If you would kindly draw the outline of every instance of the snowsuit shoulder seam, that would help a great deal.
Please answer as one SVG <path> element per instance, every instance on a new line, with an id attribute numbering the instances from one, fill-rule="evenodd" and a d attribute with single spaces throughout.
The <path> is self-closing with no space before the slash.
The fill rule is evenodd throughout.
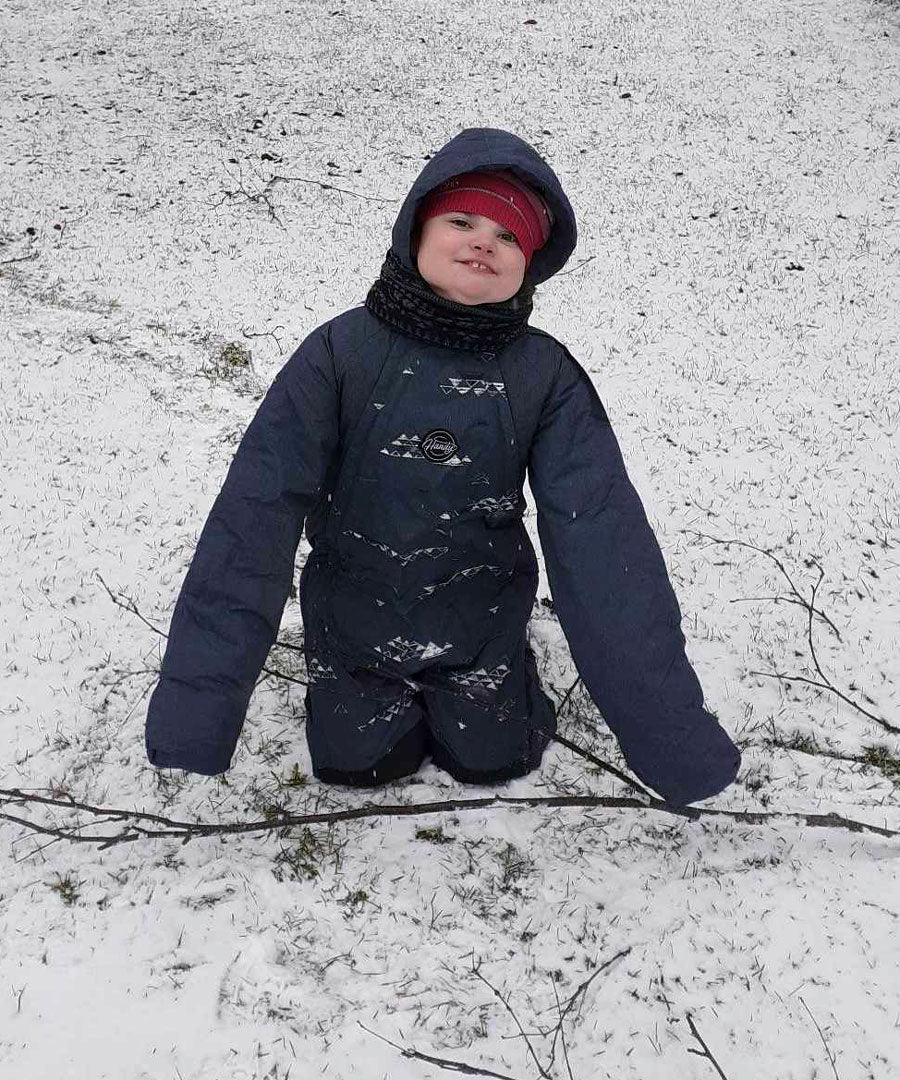
<path id="1" fill-rule="evenodd" d="M 382 333 L 382 324 L 372 317 L 372 324 L 368 332 L 352 347 L 350 351 L 341 358 L 343 363 L 348 364 L 358 357 L 372 338 Z M 362 312 L 364 320 L 369 313 L 365 305 L 361 304 L 346 310 L 331 320 L 328 325 L 340 318 L 348 317 L 355 312 Z M 337 358 L 332 347 L 332 355 L 337 365 Z"/>

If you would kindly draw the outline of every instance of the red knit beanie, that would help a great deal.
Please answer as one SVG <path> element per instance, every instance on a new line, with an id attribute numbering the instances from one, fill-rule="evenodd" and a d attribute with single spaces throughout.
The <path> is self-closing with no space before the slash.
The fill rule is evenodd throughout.
<path id="1" fill-rule="evenodd" d="M 552 213 L 544 201 L 529 187 L 508 170 L 466 172 L 452 177 L 429 192 L 422 201 L 417 213 L 417 221 L 421 223 L 434 216 L 455 211 L 460 211 L 485 216 L 513 232 L 529 266 L 534 251 L 544 246 L 550 234 L 553 222 Z"/>

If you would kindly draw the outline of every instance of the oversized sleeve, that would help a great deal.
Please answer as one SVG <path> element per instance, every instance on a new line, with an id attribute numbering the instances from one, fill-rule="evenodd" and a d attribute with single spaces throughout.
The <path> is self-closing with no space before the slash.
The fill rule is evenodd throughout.
<path id="1" fill-rule="evenodd" d="M 338 444 L 339 390 L 326 327 L 310 334 L 278 374 L 246 430 L 204 526 L 174 609 L 160 678 L 148 705 L 145 737 L 148 760 L 157 767 L 176 767 L 209 776 L 228 770 L 254 686 L 277 632 L 293 578 L 295 556 L 307 514 L 319 495 Z"/>
<path id="2" fill-rule="evenodd" d="M 714 717 L 704 709 L 702 689 L 686 655 L 680 610 L 657 542 L 638 495 L 628 477 L 622 455 L 603 406 L 587 373 L 561 345 L 562 357 L 557 377 L 544 405 L 529 457 L 529 482 L 536 502 L 538 530 L 554 605 L 579 675 L 636 775 L 670 802 L 683 805 L 717 794 L 734 780 L 740 763 L 740 752 Z"/>

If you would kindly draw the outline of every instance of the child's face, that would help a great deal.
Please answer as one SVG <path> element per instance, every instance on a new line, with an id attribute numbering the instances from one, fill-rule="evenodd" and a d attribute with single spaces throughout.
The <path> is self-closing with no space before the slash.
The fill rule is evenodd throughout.
<path id="1" fill-rule="evenodd" d="M 455 211 L 428 218 L 423 224 L 417 250 L 417 266 L 419 273 L 437 294 L 449 300 L 468 305 L 503 302 L 514 296 L 522 286 L 526 265 L 525 257 L 512 232 L 486 216 Z M 479 268 L 472 263 L 479 263 L 488 269 Z"/>

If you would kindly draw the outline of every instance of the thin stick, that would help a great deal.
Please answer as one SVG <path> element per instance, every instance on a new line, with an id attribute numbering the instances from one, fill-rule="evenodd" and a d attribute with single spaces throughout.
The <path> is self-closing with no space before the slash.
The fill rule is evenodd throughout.
<path id="1" fill-rule="evenodd" d="M 508 1001 L 480 972 L 477 967 L 473 967 L 473 974 L 488 987 L 501 1002 L 512 1017 L 533 1059 L 541 1077 L 545 1080 L 552 1080 L 551 1075 L 544 1069 L 528 1036 L 524 1030 L 517 1016 Z"/>
<path id="2" fill-rule="evenodd" d="M 566 1017 L 576 1004 L 579 998 L 583 998 L 593 981 L 617 960 L 629 954 L 632 947 L 630 946 L 621 950 L 609 959 L 605 961 L 592 973 L 590 977 L 583 981 L 568 999 L 561 1014 L 557 1030 L 562 1034 L 561 1026 Z M 550 1065 L 551 1069 L 555 1058 L 555 1046 L 557 1036 L 555 1032 L 550 1053 Z"/>
<path id="3" fill-rule="evenodd" d="M 617 768 L 597 757 L 577 744 L 558 734 L 553 734 L 551 738 L 610 774 L 616 777 L 645 798 L 653 800 L 650 792 Z"/>
<path id="4" fill-rule="evenodd" d="M 696 1027 L 690 1014 L 687 1015 L 687 1020 L 693 1035 L 700 1043 L 703 1048 L 702 1052 L 692 1048 L 687 1048 L 687 1052 L 706 1058 L 710 1061 L 722 1080 L 729 1080 L 721 1068 L 709 1049 Z"/>
<path id="5" fill-rule="evenodd" d="M 814 604 L 816 594 L 825 575 L 824 570 L 817 560 L 811 557 L 809 562 L 819 570 L 819 579 L 812 587 L 810 600 L 805 599 L 781 561 L 770 551 L 748 542 L 735 539 L 726 540 L 694 530 L 685 530 L 721 546 L 735 545 L 747 548 L 763 555 L 773 561 L 787 581 L 798 603 L 808 610 L 807 640 L 814 666 L 823 682 L 800 676 L 769 672 L 751 671 L 750 674 L 787 681 L 803 682 L 821 689 L 827 690 L 871 720 L 890 732 L 900 735 L 900 727 L 871 712 L 836 687 L 823 671 L 816 652 L 813 636 L 813 615 L 818 615 L 826 621 L 840 639 L 840 635 L 831 620 L 816 608 Z"/>
<path id="6" fill-rule="evenodd" d="M 123 601 L 119 596 L 115 595 L 105 581 L 100 573 L 95 571 L 97 577 L 100 581 L 113 603 L 134 615 L 141 621 L 151 630 L 164 638 L 168 637 L 162 630 L 155 626 L 150 622 L 141 614 L 133 600 L 127 597 Z"/>
<path id="7" fill-rule="evenodd" d="M 816 1028 L 820 1036 L 834 1074 L 835 1080 L 839 1080 L 839 1076 L 836 1068 L 835 1059 L 830 1050 L 820 1027 L 804 999 L 801 996 L 799 999 L 806 1009 Z"/>
<path id="8" fill-rule="evenodd" d="M 471 1075 L 475 1075 L 491 1077 L 497 1080 L 516 1080 L 508 1075 L 484 1069 L 461 1062 L 440 1058 L 420 1052 L 410 1047 L 404 1047 L 368 1028 L 358 1020 L 358 1025 L 365 1031 L 396 1049 L 406 1058 L 412 1058 L 424 1061 L 450 1071 Z"/>
<path id="9" fill-rule="evenodd" d="M 565 1065 L 569 1076 L 569 1080 L 574 1080 L 568 1055 L 563 1026 L 563 1021 L 564 1017 L 562 1011 L 557 987 L 555 981 L 551 980 L 551 984 L 553 988 L 559 1019 L 557 1027 L 554 1032 L 554 1045 L 556 1038 L 557 1031 L 561 1040 Z M 553 1061 L 551 1055 L 551 1059 L 549 1067 L 552 1068 Z"/>
<path id="10" fill-rule="evenodd" d="M 804 600 L 799 600 L 793 597 L 778 595 L 771 596 L 760 596 L 738 597 L 732 598 L 728 601 L 733 604 L 749 602 L 756 602 L 767 601 L 791 604 L 807 609 L 811 606 Z M 826 622 L 832 629 L 839 640 L 842 640 L 841 635 L 829 617 L 818 608 L 814 608 L 815 613 Z"/>
<path id="11" fill-rule="evenodd" d="M 267 182 L 267 186 L 279 181 L 288 182 L 300 182 L 327 190 L 335 190 L 363 200 L 384 203 L 392 203 L 398 200 L 367 195 L 318 180 L 309 179 L 297 176 L 286 176 L 274 173 Z"/>

